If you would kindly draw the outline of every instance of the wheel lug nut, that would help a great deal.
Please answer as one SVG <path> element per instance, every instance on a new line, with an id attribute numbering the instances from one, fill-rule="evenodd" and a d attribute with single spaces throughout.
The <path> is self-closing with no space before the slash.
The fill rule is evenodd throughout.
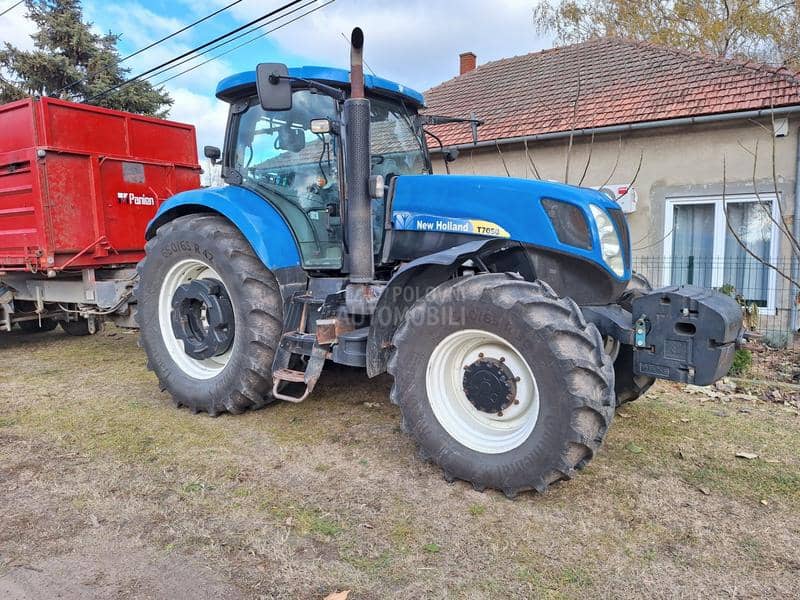
<path id="1" fill-rule="evenodd" d="M 521 381 L 521 377 L 520 376 L 516 376 L 514 380 L 517 382 Z"/>
<path id="2" fill-rule="evenodd" d="M 515 405 L 519 405 L 520 403 L 519 399 L 515 399 L 513 402 Z"/>
<path id="3" fill-rule="evenodd" d="M 502 357 L 502 355 L 499 359 L 500 362 L 505 362 L 505 357 Z"/>
<path id="4" fill-rule="evenodd" d="M 497 415 L 498 417 L 502 417 L 503 416 L 503 412 L 502 411 L 498 411 Z"/>
<path id="5" fill-rule="evenodd" d="M 479 358 L 484 358 L 484 352 L 483 354 L 482 352 L 478 354 Z"/>

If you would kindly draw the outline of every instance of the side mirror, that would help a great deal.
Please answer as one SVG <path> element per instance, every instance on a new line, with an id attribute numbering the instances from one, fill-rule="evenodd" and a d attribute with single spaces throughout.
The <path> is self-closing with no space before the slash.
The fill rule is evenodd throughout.
<path id="1" fill-rule="evenodd" d="M 312 119 L 310 122 L 310 128 L 312 133 L 317 134 L 324 134 L 329 133 L 333 130 L 332 124 L 330 120 L 325 118 L 320 118 L 316 119 Z"/>
<path id="2" fill-rule="evenodd" d="M 283 125 L 278 131 L 278 137 L 275 144 L 276 149 L 296 153 L 302 151 L 305 147 L 305 137 L 303 129 L 295 129 L 288 125 Z"/>
<path id="3" fill-rule="evenodd" d="M 212 164 L 216 165 L 221 157 L 221 151 L 218 147 L 212 146 L 204 146 L 204 156 L 211 160 Z"/>
<path id="4" fill-rule="evenodd" d="M 453 162 L 457 159 L 459 155 L 459 151 L 455 148 L 451 148 L 444 151 L 444 160 L 448 163 Z"/>
<path id="5" fill-rule="evenodd" d="M 291 82 L 286 65 L 278 63 L 262 63 L 257 66 L 256 73 L 256 83 L 258 96 L 261 106 L 265 111 L 273 112 L 292 110 L 292 93 Z"/>

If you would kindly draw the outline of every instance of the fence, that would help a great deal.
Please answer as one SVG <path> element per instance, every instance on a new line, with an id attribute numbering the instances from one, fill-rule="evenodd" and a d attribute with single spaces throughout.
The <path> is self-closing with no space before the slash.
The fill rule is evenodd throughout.
<path id="1" fill-rule="evenodd" d="M 633 261 L 633 269 L 646 277 L 655 288 L 673 284 L 691 284 L 720 290 L 735 296 L 745 308 L 745 322 L 749 329 L 759 334 L 764 347 L 753 355 L 753 364 L 750 375 L 764 379 L 793 381 L 800 370 L 800 336 L 796 333 L 800 319 L 800 290 L 775 270 L 750 257 L 720 258 L 689 257 L 636 257 Z M 780 272 L 791 274 L 791 259 L 781 259 L 770 263 Z M 788 348 L 788 352 L 777 354 L 770 348 Z"/>

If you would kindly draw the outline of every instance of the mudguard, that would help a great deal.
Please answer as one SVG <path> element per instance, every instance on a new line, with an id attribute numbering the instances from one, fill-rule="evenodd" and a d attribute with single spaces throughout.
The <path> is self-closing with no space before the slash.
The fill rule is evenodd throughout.
<path id="1" fill-rule="evenodd" d="M 373 377 L 385 371 L 389 356 L 392 337 L 408 309 L 431 290 L 454 275 L 460 265 L 472 258 L 490 255 L 517 248 L 521 246 L 516 242 L 499 239 L 478 239 L 415 260 L 403 266 L 391 279 L 381 294 L 372 317 L 367 344 L 367 375 Z"/>
<path id="2" fill-rule="evenodd" d="M 246 238 L 257 255 L 270 270 L 301 266 L 301 261 L 297 243 L 290 228 L 281 214 L 265 200 L 254 193 L 236 186 L 227 187 L 198 189 L 180 193 L 170 198 L 162 204 L 153 220 L 148 224 L 145 235 L 148 240 L 154 236 L 157 229 L 165 223 L 180 216 L 197 212 L 214 212 L 223 216 L 233 223 Z"/>

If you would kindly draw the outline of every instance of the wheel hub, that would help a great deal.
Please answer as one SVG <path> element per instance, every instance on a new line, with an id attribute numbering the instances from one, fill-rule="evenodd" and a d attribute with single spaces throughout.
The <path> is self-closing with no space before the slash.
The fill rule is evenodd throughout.
<path id="1" fill-rule="evenodd" d="M 234 338 L 234 314 L 231 302 L 223 284 L 215 279 L 196 279 L 178 286 L 173 296 L 171 320 L 173 332 L 176 338 L 183 342 L 185 353 L 191 357 L 200 360 L 222 355 L 230 348 Z"/>
<path id="2" fill-rule="evenodd" d="M 503 358 L 498 359 L 482 357 L 464 368 L 463 389 L 470 403 L 479 411 L 502 416 L 502 412 L 515 402 L 517 390 L 516 383 L 517 379 L 505 363 Z"/>

